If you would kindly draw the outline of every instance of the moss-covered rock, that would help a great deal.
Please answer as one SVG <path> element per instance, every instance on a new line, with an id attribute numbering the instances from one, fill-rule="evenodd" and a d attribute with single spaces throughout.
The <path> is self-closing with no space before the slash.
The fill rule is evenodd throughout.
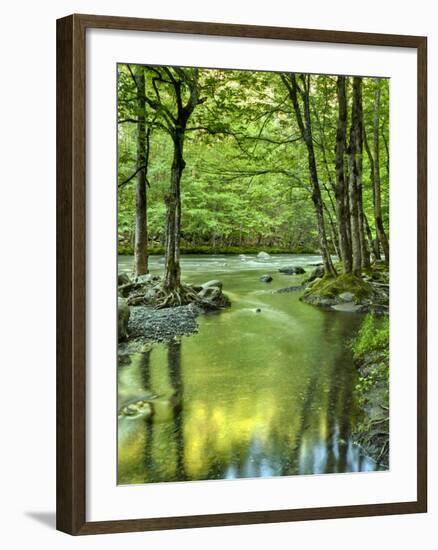
<path id="1" fill-rule="evenodd" d="M 341 274 L 336 277 L 325 275 L 308 282 L 301 300 L 307 303 L 324 308 L 332 308 L 339 311 L 352 312 L 364 312 L 373 311 L 379 313 L 388 313 L 389 296 L 388 267 L 380 265 L 376 268 L 372 268 L 359 277 L 352 274 Z"/>
<path id="2" fill-rule="evenodd" d="M 348 296 L 350 301 L 357 304 L 371 298 L 374 292 L 372 285 L 368 282 L 351 274 L 343 274 L 336 277 L 325 276 L 316 280 L 310 285 L 306 289 L 303 295 L 302 300 L 313 305 L 326 306 L 334 305 L 345 302 L 345 296 Z"/>

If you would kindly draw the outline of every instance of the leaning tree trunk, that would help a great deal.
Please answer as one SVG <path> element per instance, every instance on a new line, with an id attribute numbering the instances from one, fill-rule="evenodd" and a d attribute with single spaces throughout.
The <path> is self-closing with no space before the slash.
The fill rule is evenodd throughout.
<path id="1" fill-rule="evenodd" d="M 344 273 L 350 273 L 352 270 L 352 263 L 351 252 L 348 235 L 348 211 L 346 201 L 346 191 L 344 165 L 344 159 L 346 139 L 347 115 L 347 103 L 346 96 L 345 77 L 339 76 L 337 80 L 338 110 L 338 121 L 336 137 L 336 156 L 335 160 L 336 172 L 336 187 L 335 191 L 336 201 L 336 211 L 338 231 L 338 238 L 340 253 L 340 258 L 343 263 L 343 269 Z"/>
<path id="2" fill-rule="evenodd" d="M 380 108 L 381 90 L 380 79 L 376 78 L 375 81 L 376 87 L 375 91 L 374 114 L 373 118 L 374 158 L 374 214 L 377 234 L 384 253 L 386 263 L 389 263 L 389 243 L 383 224 L 381 206 L 381 190 L 380 167 L 380 157 L 379 126 Z"/>
<path id="3" fill-rule="evenodd" d="M 147 234 L 147 150 L 147 138 L 145 118 L 145 83 L 144 68 L 141 66 L 137 66 L 135 79 L 137 86 L 137 155 L 136 168 L 137 172 L 136 181 L 136 206 L 135 229 L 134 253 L 135 271 L 136 276 L 148 273 Z"/>

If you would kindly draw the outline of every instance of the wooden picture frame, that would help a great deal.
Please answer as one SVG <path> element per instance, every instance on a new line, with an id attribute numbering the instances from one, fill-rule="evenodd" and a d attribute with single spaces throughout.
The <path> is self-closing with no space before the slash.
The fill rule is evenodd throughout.
<path id="1" fill-rule="evenodd" d="M 426 362 L 427 346 L 426 279 L 427 169 L 427 41 L 425 37 L 364 33 L 160 20 L 76 14 L 57 20 L 57 529 L 73 535 L 214 526 L 281 522 L 427 512 L 427 383 Z M 417 79 L 418 100 L 417 109 L 418 131 L 417 159 L 418 229 L 418 265 L 417 424 L 417 499 L 409 502 L 250 512 L 90 522 L 86 521 L 86 322 L 86 218 L 85 165 L 86 161 L 85 132 L 86 119 L 85 98 L 86 59 L 85 34 L 91 28 L 251 38 L 411 48 L 416 49 L 418 66 Z"/>

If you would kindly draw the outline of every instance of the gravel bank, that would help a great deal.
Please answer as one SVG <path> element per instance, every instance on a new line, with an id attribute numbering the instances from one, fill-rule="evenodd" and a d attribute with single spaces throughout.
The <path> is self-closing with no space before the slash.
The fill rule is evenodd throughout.
<path id="1" fill-rule="evenodd" d="M 128 327 L 129 339 L 140 339 L 145 342 L 159 342 L 168 341 L 178 336 L 189 335 L 196 333 L 198 328 L 196 318 L 199 313 L 199 309 L 190 305 L 176 307 L 163 309 L 155 309 L 149 306 L 141 306 L 131 307 L 131 312 Z"/>

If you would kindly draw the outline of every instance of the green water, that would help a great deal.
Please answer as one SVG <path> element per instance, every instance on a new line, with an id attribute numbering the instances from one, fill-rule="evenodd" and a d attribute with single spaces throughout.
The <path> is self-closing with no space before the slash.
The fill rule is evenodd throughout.
<path id="1" fill-rule="evenodd" d="M 119 406 L 145 397 L 151 400 L 154 415 L 145 418 L 119 417 L 118 436 L 118 482 L 122 484 L 190 480 L 246 478 L 287 475 L 366 471 L 375 470 L 375 464 L 352 443 L 350 433 L 357 416 L 357 407 L 352 393 L 357 377 L 347 342 L 357 331 L 363 317 L 359 314 L 320 310 L 298 301 L 299 293 L 277 294 L 271 291 L 283 287 L 299 284 L 300 277 L 280 274 L 277 268 L 287 265 L 307 266 L 320 260 L 317 256 L 279 255 L 260 262 L 253 256 L 243 260 L 236 256 L 187 256 L 182 259 L 183 278 L 193 283 L 220 278 L 233 306 L 219 313 L 198 317 L 199 332 L 176 343 L 155 345 L 151 351 L 133 354 L 118 367 Z M 131 271 L 132 257 L 119 257 L 119 271 Z M 157 257 L 151 259 L 151 273 L 162 273 L 162 264 Z M 274 281 L 268 285 L 258 281 L 264 273 L 273 275 Z"/>

